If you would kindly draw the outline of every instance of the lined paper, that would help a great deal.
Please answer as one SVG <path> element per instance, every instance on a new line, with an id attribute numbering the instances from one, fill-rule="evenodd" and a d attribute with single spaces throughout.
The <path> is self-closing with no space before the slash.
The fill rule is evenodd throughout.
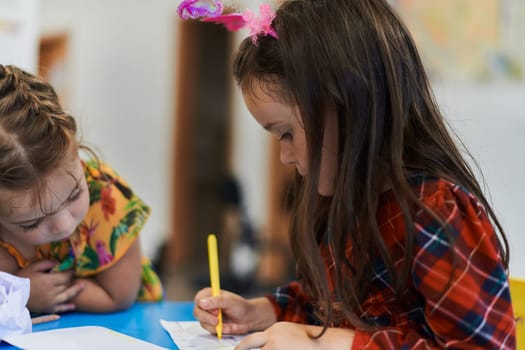
<path id="1" fill-rule="evenodd" d="M 160 322 L 163 327 L 170 335 L 173 341 L 180 350 L 233 350 L 234 348 L 244 336 L 223 335 L 221 340 L 218 340 L 217 336 L 211 334 L 200 326 L 199 322 L 195 321 L 186 321 L 182 322 L 176 321 L 168 321 L 160 319 Z"/>

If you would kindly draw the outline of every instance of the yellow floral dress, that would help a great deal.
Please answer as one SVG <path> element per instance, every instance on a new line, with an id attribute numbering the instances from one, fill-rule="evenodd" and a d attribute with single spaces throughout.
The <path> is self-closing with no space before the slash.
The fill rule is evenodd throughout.
<path id="1" fill-rule="evenodd" d="M 135 195 L 128 185 L 115 171 L 105 164 L 91 160 L 84 163 L 84 167 L 90 198 L 90 207 L 84 220 L 67 240 L 55 242 L 40 246 L 36 250 L 36 259 L 50 259 L 58 261 L 57 270 L 74 269 L 76 276 L 81 277 L 93 276 L 116 263 L 127 251 L 136 239 L 150 213 L 150 208 L 139 198 Z M 142 261 L 142 285 L 136 300 L 145 301 L 157 301 L 163 299 L 163 289 L 159 278 L 148 259 L 143 256 Z M 18 264 L 22 267 L 30 263 L 23 258 L 14 247 L 4 242 L 0 242 L 17 260 Z"/>

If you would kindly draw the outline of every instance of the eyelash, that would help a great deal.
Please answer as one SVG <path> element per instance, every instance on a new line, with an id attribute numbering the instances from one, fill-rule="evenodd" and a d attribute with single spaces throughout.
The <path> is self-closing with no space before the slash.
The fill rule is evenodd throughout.
<path id="1" fill-rule="evenodd" d="M 27 225 L 19 225 L 19 226 L 23 231 L 24 232 L 28 232 L 34 230 L 38 227 L 42 220 L 37 220 L 37 221 L 31 224 Z M 68 197 L 68 202 L 71 203 L 79 199 L 79 198 L 83 191 L 83 189 L 79 189 L 76 193 L 69 198 Z"/>
<path id="2" fill-rule="evenodd" d="M 79 200 L 80 195 L 83 193 L 83 189 L 79 189 L 78 191 L 69 198 L 68 197 L 68 202 L 71 202 L 69 203 L 76 201 L 78 198 Z"/>
<path id="3" fill-rule="evenodd" d="M 280 138 L 279 137 L 279 141 L 290 140 L 294 137 L 293 136 L 291 132 L 291 130 L 288 131 L 282 134 Z"/>
<path id="4" fill-rule="evenodd" d="M 37 228 L 41 222 L 41 220 L 36 221 L 36 222 L 29 225 L 19 225 L 21 229 L 25 232 L 31 231 Z"/>

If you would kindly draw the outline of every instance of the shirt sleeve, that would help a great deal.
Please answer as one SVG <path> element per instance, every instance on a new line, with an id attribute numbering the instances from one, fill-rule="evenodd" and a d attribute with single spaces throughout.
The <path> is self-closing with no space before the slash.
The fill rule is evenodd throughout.
<path id="1" fill-rule="evenodd" d="M 86 182 L 89 188 L 90 206 L 87 214 L 83 221 L 78 227 L 74 235 L 69 239 L 75 259 L 75 272 L 77 276 L 92 276 L 110 267 L 119 261 L 137 239 L 150 214 L 150 208 L 136 195 L 128 184 L 116 171 L 106 164 L 95 161 L 88 161 L 85 165 Z"/>
<path id="2" fill-rule="evenodd" d="M 283 321 L 307 324 L 317 325 L 321 324 L 314 314 L 311 300 L 303 291 L 299 282 L 297 281 L 293 281 L 287 285 L 275 288 L 267 297 L 272 304 L 278 321 Z"/>
<path id="3" fill-rule="evenodd" d="M 434 338 L 423 338 L 416 330 L 393 328 L 371 333 L 357 331 L 354 340 L 353 349 L 431 349 L 452 348 L 515 349 L 515 321 L 511 304 L 508 280 L 502 261 L 496 235 L 483 207 L 474 197 L 457 186 L 440 181 L 440 189 L 430 196 L 424 198 L 424 203 L 446 223 L 447 230 L 443 230 L 438 220 L 423 210 L 417 213 L 415 221 L 416 239 L 415 256 L 412 268 L 412 279 L 415 287 L 425 300 L 425 322 Z"/>

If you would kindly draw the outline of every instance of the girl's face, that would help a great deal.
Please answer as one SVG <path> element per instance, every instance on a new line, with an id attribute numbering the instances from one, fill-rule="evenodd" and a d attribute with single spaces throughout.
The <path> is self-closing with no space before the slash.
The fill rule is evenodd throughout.
<path id="1" fill-rule="evenodd" d="M 280 158 L 282 163 L 286 165 L 294 165 L 301 176 L 307 176 L 308 164 L 308 159 L 306 137 L 300 114 L 296 105 L 283 102 L 283 99 L 267 93 L 257 81 L 249 93 L 243 93 L 244 102 L 250 112 L 262 127 L 278 138 L 280 145 Z M 321 157 L 321 165 L 318 188 L 319 194 L 325 196 L 333 196 L 335 178 L 337 170 L 337 126 L 335 113 L 328 113 L 326 120 Z"/>
<path id="2" fill-rule="evenodd" d="M 52 171 L 47 178 L 46 186 L 40 200 L 35 200 L 33 190 L 2 193 L 8 200 L 10 210 L 6 216 L 0 216 L 0 235 L 1 239 L 21 248 L 35 246 L 68 238 L 85 217 L 89 207 L 89 195 L 82 165 L 78 157 L 72 157 L 63 166 Z"/>

